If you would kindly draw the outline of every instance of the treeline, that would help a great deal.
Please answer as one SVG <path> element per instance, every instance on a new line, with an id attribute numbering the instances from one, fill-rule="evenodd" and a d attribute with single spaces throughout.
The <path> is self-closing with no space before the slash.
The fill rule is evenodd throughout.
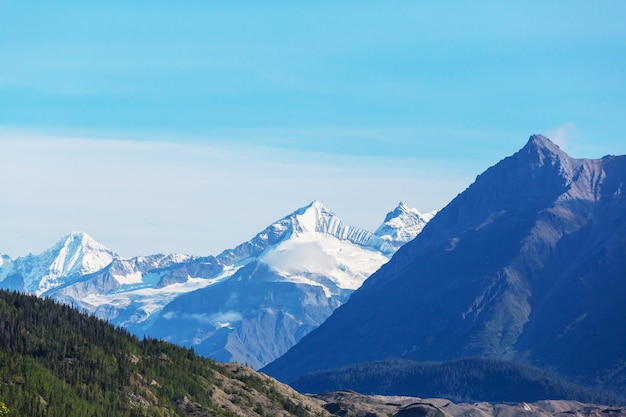
<path id="1" fill-rule="evenodd" d="M 101 320 L 56 302 L 19 293 L 0 290 L 0 398 L 11 411 L 10 416 L 48 417 L 177 416 L 193 415 L 212 416 L 236 416 L 234 412 L 215 402 L 212 396 L 217 384 L 216 376 L 220 375 L 220 386 L 226 378 L 236 377 L 223 365 L 196 355 L 193 350 L 149 338 L 141 340 L 125 331 L 114 327 Z M 260 412 L 247 415 L 271 415 L 271 406 L 286 410 L 292 415 L 307 416 L 311 414 L 298 403 L 277 393 L 272 384 L 254 375 L 243 374 L 235 378 L 250 385 L 240 392 L 229 392 L 229 399 L 232 403 L 248 401 L 253 390 L 264 396 L 271 395 L 261 413 L 261 406 L 251 403 Z"/>
<path id="2" fill-rule="evenodd" d="M 576 400 L 580 402 L 611 405 L 626 404 L 626 400 L 614 394 L 570 383 L 556 375 L 528 365 L 500 360 L 481 358 L 468 358 L 443 362 L 431 362 L 425 363 L 407 360 L 389 360 L 363 363 L 330 370 L 314 372 L 303 376 L 289 385 L 301 392 L 312 393 L 322 393 L 337 390 L 352 390 L 364 394 L 397 395 L 414 396 L 424 398 L 447 398 L 456 402 L 530 402 L 547 399 L 558 400 Z"/>

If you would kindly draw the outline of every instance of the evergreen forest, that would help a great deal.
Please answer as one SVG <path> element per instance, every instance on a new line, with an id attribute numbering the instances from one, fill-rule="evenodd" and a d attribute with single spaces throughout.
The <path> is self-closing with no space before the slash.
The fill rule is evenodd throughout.
<path id="1" fill-rule="evenodd" d="M 442 362 L 419 362 L 408 360 L 389 360 L 361 363 L 340 368 L 307 374 L 290 384 L 300 392 L 321 393 L 338 390 L 351 390 L 366 394 L 395 395 L 414 396 L 424 398 L 446 398 L 456 402 L 484 402 L 505 403 L 528 402 L 551 399 L 574 400 L 586 403 L 619 405 L 626 404 L 626 400 L 616 394 L 576 384 L 565 380 L 557 375 L 526 364 L 486 358 L 466 358 Z"/>

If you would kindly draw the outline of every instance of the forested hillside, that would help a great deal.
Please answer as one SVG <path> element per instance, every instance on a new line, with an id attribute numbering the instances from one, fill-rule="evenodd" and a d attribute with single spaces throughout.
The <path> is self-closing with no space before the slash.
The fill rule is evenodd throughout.
<path id="1" fill-rule="evenodd" d="M 86 417 L 107 416 L 316 416 L 327 415 L 317 402 L 243 366 L 232 364 L 221 364 L 195 355 L 194 351 L 152 339 L 139 340 L 135 337 L 102 321 L 55 302 L 13 292 L 0 291 L 0 398 L 10 410 L 10 416 Z"/>
<path id="2" fill-rule="evenodd" d="M 451 361 L 423 363 L 407 360 L 388 360 L 357 364 L 335 369 L 315 372 L 304 376 L 290 384 L 301 392 L 318 393 L 340 390 L 352 390 L 365 394 L 416 396 L 426 398 L 439 397 L 458 402 L 492 402 L 501 403 L 530 402 L 552 399 L 579 401 L 585 403 L 608 404 L 626 404 L 626 400 L 614 394 L 574 384 L 541 369 L 524 364 L 485 358 L 469 358 Z"/>

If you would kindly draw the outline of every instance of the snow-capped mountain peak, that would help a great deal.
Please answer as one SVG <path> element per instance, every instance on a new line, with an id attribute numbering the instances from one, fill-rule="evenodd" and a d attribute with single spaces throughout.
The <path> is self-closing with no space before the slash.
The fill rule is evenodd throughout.
<path id="1" fill-rule="evenodd" d="M 381 252 L 387 256 L 391 256 L 397 250 L 386 241 L 366 230 L 346 225 L 329 209 L 318 201 L 314 200 L 309 204 L 274 222 L 250 240 L 223 252 L 216 257 L 225 265 L 235 265 L 254 257 L 259 257 L 265 252 L 288 240 L 305 236 L 313 237 L 323 235 L 330 235 L 340 240 L 344 240 L 359 246 Z"/>
<path id="2" fill-rule="evenodd" d="M 313 200 L 310 204 L 295 211 L 291 216 L 293 220 L 293 229 L 296 234 L 309 233 L 319 233 L 335 235 L 337 237 L 341 238 L 337 233 L 341 234 L 343 229 L 347 226 L 329 209 L 317 200 Z"/>
<path id="3" fill-rule="evenodd" d="M 96 241 L 84 232 L 78 232 L 74 231 L 62 239 L 52 248 L 52 252 L 58 254 L 50 268 L 50 272 L 62 275 L 74 272 L 78 272 L 82 274 L 94 272 L 106 266 L 117 255 Z"/>
<path id="4" fill-rule="evenodd" d="M 96 241 L 84 232 L 71 232 L 70 234 L 62 238 L 51 248 L 38 255 L 30 255 L 24 258 L 20 258 L 21 269 L 29 272 L 24 275 L 24 286 L 30 293 L 41 294 L 49 289 L 57 287 L 73 276 L 89 274 L 100 270 L 109 264 L 117 255 L 113 252 Z"/>
<path id="5" fill-rule="evenodd" d="M 396 250 L 388 242 L 380 238 L 374 234 L 366 230 L 347 225 L 337 216 L 320 202 L 316 200 L 306 206 L 298 210 L 291 215 L 293 219 L 293 231 L 296 236 L 307 233 L 311 234 L 316 233 L 330 235 L 341 240 L 345 240 L 362 247 L 374 249 L 390 256 Z"/>
<path id="6" fill-rule="evenodd" d="M 424 214 L 420 213 L 417 209 L 408 207 L 401 201 L 396 208 L 387 214 L 383 223 L 374 234 L 384 240 L 390 243 L 396 249 L 416 237 L 422 230 L 427 223 L 436 215 L 437 211 L 432 211 Z"/>
<path id="7" fill-rule="evenodd" d="M 293 214 L 295 220 L 294 225 L 295 232 L 315 232 L 328 233 L 329 225 L 334 221 L 339 221 L 334 213 L 317 200 L 314 200 L 308 205 L 295 211 Z"/>

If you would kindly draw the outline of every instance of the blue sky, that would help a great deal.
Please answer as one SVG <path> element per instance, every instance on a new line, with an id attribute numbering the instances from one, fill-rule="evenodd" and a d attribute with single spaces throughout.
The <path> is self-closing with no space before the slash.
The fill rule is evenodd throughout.
<path id="1" fill-rule="evenodd" d="M 348 223 L 373 230 L 400 200 L 425 212 L 443 206 L 470 184 L 477 174 L 522 147 L 531 133 L 545 133 L 575 158 L 626 153 L 626 4 L 620 1 L 580 2 L 351 2 L 145 2 L 50 2 L 2 1 L 0 5 L 0 173 L 3 187 L 0 209 L 0 252 L 16 256 L 43 250 L 70 230 L 83 230 L 124 256 L 162 252 L 213 254 L 253 236 L 266 225 L 314 199 L 322 201 Z"/>

